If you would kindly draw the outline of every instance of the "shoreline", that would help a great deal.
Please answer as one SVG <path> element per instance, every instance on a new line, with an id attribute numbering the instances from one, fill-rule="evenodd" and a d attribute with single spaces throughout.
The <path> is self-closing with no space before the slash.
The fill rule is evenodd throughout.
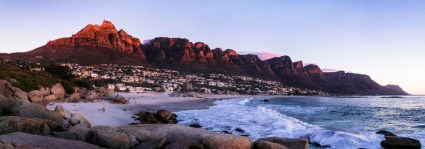
<path id="1" fill-rule="evenodd" d="M 105 125 L 117 127 L 122 126 L 126 126 L 132 123 L 136 122 L 133 117 L 138 111 L 155 111 L 161 109 L 167 110 L 173 112 L 202 109 L 207 109 L 212 106 L 213 106 L 215 101 L 235 98 L 252 97 L 264 98 L 277 97 L 279 96 L 258 96 L 236 95 L 227 95 L 205 94 L 198 97 L 180 97 L 171 96 L 167 93 L 157 93 L 153 92 L 149 93 L 126 93 L 118 92 L 117 95 L 123 96 L 129 100 L 129 104 L 113 104 L 106 100 L 99 100 L 95 102 L 80 102 L 74 103 L 60 102 L 56 102 L 47 106 L 48 109 L 53 110 L 57 105 L 61 105 L 73 113 L 78 113 L 85 116 L 93 126 Z"/>

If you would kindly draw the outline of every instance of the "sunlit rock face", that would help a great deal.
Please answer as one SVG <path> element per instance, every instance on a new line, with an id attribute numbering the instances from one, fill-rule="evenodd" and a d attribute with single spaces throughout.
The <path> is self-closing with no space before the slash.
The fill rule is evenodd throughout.
<path id="1" fill-rule="evenodd" d="M 93 48 L 97 49 L 102 48 L 111 49 L 115 49 L 128 54 L 137 53 L 142 57 L 146 57 L 143 54 L 140 40 L 128 34 L 122 29 L 118 31 L 113 24 L 109 21 L 104 20 L 101 26 L 94 24 L 90 24 L 85 27 L 77 33 L 68 38 L 63 38 L 56 40 L 51 41 L 47 43 L 46 48 L 64 48 L 62 47 L 71 48 L 76 48 L 74 49 L 83 48 Z"/>

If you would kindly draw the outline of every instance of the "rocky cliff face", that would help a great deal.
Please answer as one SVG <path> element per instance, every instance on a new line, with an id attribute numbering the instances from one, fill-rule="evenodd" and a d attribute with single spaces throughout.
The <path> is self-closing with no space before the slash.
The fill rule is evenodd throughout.
<path id="1" fill-rule="evenodd" d="M 88 25 L 78 32 L 70 37 L 50 41 L 45 45 L 29 52 L 15 54 L 14 58 L 27 59 L 43 59 L 56 61 L 73 62 L 82 62 L 83 64 L 100 63 L 117 63 L 119 64 L 136 63 L 144 62 L 146 58 L 142 49 L 142 45 L 139 39 L 133 37 L 125 32 L 123 29 L 117 30 L 111 22 L 105 20 L 101 25 L 91 24 Z"/>
<path id="2" fill-rule="evenodd" d="M 256 55 L 239 55 L 235 50 L 229 49 L 224 50 L 219 48 L 212 49 L 206 44 L 202 42 L 193 43 L 187 39 L 181 38 L 173 38 L 161 37 L 150 40 L 144 44 L 141 44 L 140 40 L 129 35 L 122 29 L 118 31 L 112 23 L 108 21 L 104 21 L 101 25 L 88 25 L 80 31 L 70 37 L 54 40 L 49 42 L 44 46 L 28 52 L 10 54 L 3 57 L 25 60 L 32 60 L 52 62 L 71 62 L 83 64 L 98 64 L 102 63 L 146 65 L 158 67 L 170 68 L 185 71 L 206 73 L 210 72 L 231 74 L 248 75 L 265 79 L 282 81 L 288 85 L 345 94 L 405 94 L 405 92 L 388 88 L 381 86 L 375 82 L 368 76 L 364 75 L 341 72 L 324 73 L 318 65 L 310 65 L 304 66 L 303 61 L 293 62 L 289 56 L 276 57 L 263 61 Z"/>
<path id="3" fill-rule="evenodd" d="M 383 87 L 385 87 L 386 88 L 395 91 L 393 92 L 404 93 L 405 95 L 409 94 L 403 90 L 400 86 L 396 85 L 389 84 Z"/>

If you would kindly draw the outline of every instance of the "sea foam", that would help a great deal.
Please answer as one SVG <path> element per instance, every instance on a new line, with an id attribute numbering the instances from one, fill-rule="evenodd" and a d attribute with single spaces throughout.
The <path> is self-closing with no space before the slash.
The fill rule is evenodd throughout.
<path id="1" fill-rule="evenodd" d="M 340 131 L 328 130 L 324 128 L 304 122 L 295 118 L 287 116 L 271 108 L 251 103 L 260 101 L 253 98 L 235 98 L 237 99 L 224 100 L 215 102 L 216 105 L 213 106 L 208 109 L 183 111 L 177 112 L 179 124 L 189 125 L 195 123 L 202 125 L 204 129 L 219 132 L 230 132 L 237 135 L 247 135 L 254 140 L 265 137 L 307 138 L 312 142 L 322 145 L 328 145 L 332 148 L 356 148 L 360 147 L 371 148 L 380 148 L 379 142 L 384 138 L 382 136 L 371 133 L 359 133 L 357 134 Z"/>

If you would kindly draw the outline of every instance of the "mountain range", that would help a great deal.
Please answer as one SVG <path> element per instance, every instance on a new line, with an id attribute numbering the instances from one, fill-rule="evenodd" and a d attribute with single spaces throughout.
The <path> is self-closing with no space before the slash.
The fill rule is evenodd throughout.
<path id="1" fill-rule="evenodd" d="M 88 25 L 78 32 L 70 37 L 62 38 L 50 41 L 45 45 L 30 51 L 26 52 L 6 54 L 1 54 L 2 57 L 24 61 L 53 62 L 66 62 L 77 63 L 85 65 L 98 64 L 119 64 L 144 65 L 153 67 L 174 69 L 187 72 L 202 73 L 222 73 L 234 75 L 246 75 L 260 78 L 270 80 L 280 81 L 290 86 L 320 90 L 332 93 L 341 94 L 374 95 L 407 95 L 407 93 L 397 86 L 392 85 L 388 86 L 382 86 L 371 79 L 368 75 L 349 73 L 343 71 L 333 72 L 323 72 L 319 66 L 312 64 L 304 65 L 302 61 L 293 62 L 289 56 L 274 57 L 266 60 L 262 60 L 256 55 L 250 54 L 242 55 L 231 49 L 211 48 L 206 44 L 202 42 L 192 42 L 187 39 L 181 38 L 173 38 L 161 37 L 152 39 L 143 43 L 138 39 L 126 33 L 123 29 L 117 30 L 111 22 L 105 20 L 101 25 L 91 24 Z"/>

